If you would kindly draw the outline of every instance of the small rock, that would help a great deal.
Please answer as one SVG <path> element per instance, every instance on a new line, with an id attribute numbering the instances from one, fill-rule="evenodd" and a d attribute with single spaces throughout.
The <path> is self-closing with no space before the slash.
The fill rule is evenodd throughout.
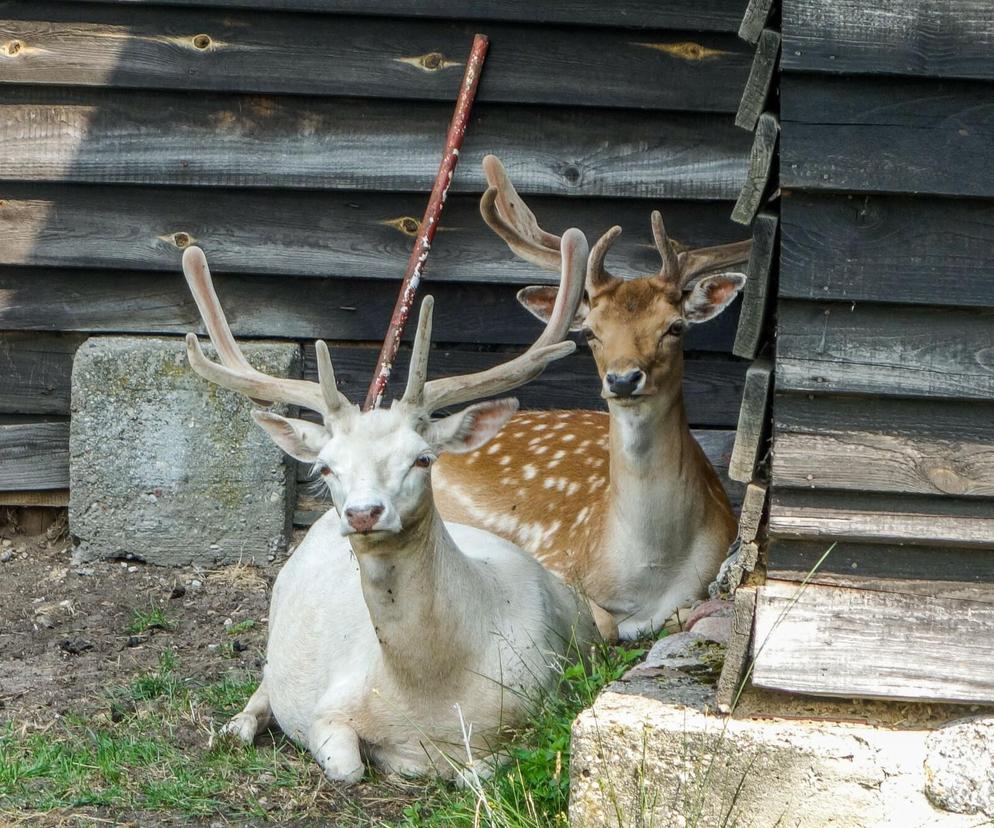
<path id="1" fill-rule="evenodd" d="M 75 639 L 66 639 L 58 643 L 59 649 L 70 655 L 79 655 L 94 648 L 93 643 L 81 638 Z"/>
<path id="2" fill-rule="evenodd" d="M 937 807 L 957 813 L 968 814 L 982 814 L 994 819 L 994 716 L 980 716 L 955 721 L 938 729 L 926 739 L 925 794 Z"/>
<path id="3" fill-rule="evenodd" d="M 128 566 L 127 568 L 127 572 L 130 573 L 134 573 L 138 572 L 139 567 L 135 566 Z"/>
<path id="4" fill-rule="evenodd" d="M 235 638 L 232 643 L 232 647 L 235 652 L 243 652 L 248 649 L 248 645 L 244 643 L 239 639 Z"/>
<path id="5" fill-rule="evenodd" d="M 698 620 L 693 627 L 693 632 L 712 642 L 727 645 L 731 636 L 733 619 L 731 615 L 713 615 Z"/>
<path id="6" fill-rule="evenodd" d="M 211 643 L 207 645 L 207 649 L 210 651 L 214 651 L 218 650 L 220 645 L 216 643 Z"/>
<path id="7" fill-rule="evenodd" d="M 696 665 L 699 661 L 699 652 L 697 643 L 705 638 L 696 632 L 681 632 L 664 637 L 655 643 L 646 657 L 643 666 L 650 667 L 667 667 L 678 668 Z"/>
<path id="8" fill-rule="evenodd" d="M 0 563 L 5 563 L 9 561 L 13 558 L 13 552 L 8 549 L 1 553 L 0 554 Z"/>
<path id="9" fill-rule="evenodd" d="M 87 567 L 81 567 L 73 570 L 75 574 L 86 577 L 87 576 L 93 576 L 95 571 L 93 568 Z"/>
<path id="10" fill-rule="evenodd" d="M 226 629 L 231 627 L 234 623 L 232 618 L 229 617 L 224 619 L 223 625 Z"/>
<path id="11" fill-rule="evenodd" d="M 182 585 L 177 584 L 173 587 L 168 598 L 173 599 L 177 599 L 185 596 L 186 592 L 186 588 Z"/>
<path id="12" fill-rule="evenodd" d="M 130 635 L 126 642 L 128 647 L 136 647 L 146 642 L 147 638 L 137 635 Z"/>
<path id="13" fill-rule="evenodd" d="M 202 583 L 199 579 L 194 579 L 190 581 L 190 587 L 193 589 L 198 589 L 202 587 Z"/>
<path id="14" fill-rule="evenodd" d="M 692 609 L 685 621 L 685 630 L 693 630 L 696 624 L 705 618 L 716 616 L 733 616 L 734 608 L 733 602 L 719 599 L 712 599 L 703 602 Z"/>
<path id="15" fill-rule="evenodd" d="M 13 546 L 13 541 L 9 539 L 5 538 L 0 543 L 0 547 L 5 549 Z"/>

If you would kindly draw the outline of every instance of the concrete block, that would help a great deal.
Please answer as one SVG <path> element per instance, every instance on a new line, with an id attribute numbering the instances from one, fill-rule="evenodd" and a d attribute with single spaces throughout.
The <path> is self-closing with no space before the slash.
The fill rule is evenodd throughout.
<path id="1" fill-rule="evenodd" d="M 239 395 L 209 384 L 190 370 L 181 338 L 104 337 L 88 339 L 77 351 L 72 372 L 72 414 L 70 434 L 70 527 L 79 561 L 107 558 L 133 558 L 160 565 L 215 564 L 243 561 L 260 562 L 285 551 L 290 534 L 295 482 L 294 465 L 250 419 L 251 403 Z M 300 376 L 301 350 L 293 343 L 252 343 L 241 346 L 248 360 L 259 369 L 275 375 Z"/>

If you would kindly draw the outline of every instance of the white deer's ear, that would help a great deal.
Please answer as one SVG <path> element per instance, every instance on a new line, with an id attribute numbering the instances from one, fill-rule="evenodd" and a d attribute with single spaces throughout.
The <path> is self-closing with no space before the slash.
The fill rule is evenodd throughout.
<path id="1" fill-rule="evenodd" d="M 518 409 L 518 401 L 514 399 L 501 399 L 476 404 L 460 412 L 429 423 L 423 437 L 436 452 L 464 453 L 475 450 L 493 438 Z"/>
<path id="2" fill-rule="evenodd" d="M 275 443 L 287 454 L 303 462 L 312 463 L 317 460 L 319 452 L 329 440 L 329 434 L 322 426 L 302 420 L 286 418 L 266 411 L 252 410 L 252 417 L 268 434 Z"/>
<path id="3" fill-rule="evenodd" d="M 745 274 L 738 272 L 724 272 L 703 277 L 695 283 L 690 291 L 684 294 L 682 305 L 682 314 L 685 320 L 692 323 L 704 322 L 718 315 L 730 304 L 746 282 Z"/>
<path id="4" fill-rule="evenodd" d="M 558 292 L 558 288 L 554 286 L 532 286 L 521 289 L 517 294 L 517 298 L 520 304 L 541 321 L 548 322 L 553 310 Z M 573 332 L 581 330 L 584 321 L 589 311 L 589 306 L 585 295 L 572 320 L 569 330 Z"/>

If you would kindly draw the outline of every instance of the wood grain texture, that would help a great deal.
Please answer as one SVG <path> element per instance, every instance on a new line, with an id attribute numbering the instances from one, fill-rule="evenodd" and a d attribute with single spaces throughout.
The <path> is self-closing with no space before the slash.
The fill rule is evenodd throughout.
<path id="1" fill-rule="evenodd" d="M 200 90 L 454 100 L 476 25 L 458 22 L 134 6 L 124 21 L 115 7 L 47 2 L 39 5 L 8 4 L 0 30 L 0 40 L 23 44 L 5 63 L 3 81 L 9 83 Z M 751 57 L 733 35 L 703 33 L 690 37 L 685 33 L 542 27 L 494 23 L 486 28 L 493 45 L 478 92 L 479 101 L 734 112 Z"/>
<path id="2" fill-rule="evenodd" d="M 978 200 L 875 196 L 857 197 L 795 192 L 781 199 L 781 257 L 778 288 L 781 298 L 832 299 L 926 305 L 994 307 L 994 292 L 990 288 L 990 274 L 994 269 L 994 215 L 989 202 Z"/>
<path id="3" fill-rule="evenodd" d="M 33 490 L 64 489 L 68 487 L 69 475 L 69 420 L 46 420 L 4 416 L 0 420 L 0 490 L 28 491 Z"/>
<path id="4" fill-rule="evenodd" d="M 8 179 L 108 183 L 427 192 L 436 175 L 440 142 L 450 117 L 450 103 L 329 98 L 259 96 L 23 87 L 6 89 L 0 107 L 0 175 Z M 479 163 L 491 151 L 501 156 L 517 188 L 523 193 L 649 198 L 734 199 L 744 180 L 750 141 L 727 116 L 482 104 L 475 108 L 451 191 L 480 193 L 487 187 Z M 633 86 L 652 88 L 641 81 Z"/>
<path id="5" fill-rule="evenodd" d="M 727 714 L 733 712 L 747 680 L 756 596 L 756 588 L 742 587 L 735 590 L 732 628 L 722 668 L 716 688 L 716 703 L 720 711 Z"/>
<path id="6" fill-rule="evenodd" d="M 82 340 L 81 336 L 69 335 L 7 332 L 0 334 L 0 413 L 39 414 L 53 414 L 68 415 L 70 400 L 70 377 L 73 354 Z"/>
<path id="7" fill-rule="evenodd" d="M 659 28 L 724 32 L 735 32 L 740 24 L 746 4 L 744 0 L 669 0 L 665 3 L 648 0 L 629 0 L 608 4 L 600 0 L 558 0 L 554 3 L 536 3 L 531 0 L 476 0 L 455 6 L 448 0 L 418 0 L 417 4 L 404 0 L 377 0 L 374 4 L 364 0 L 81 0 L 81 2 L 114 2 L 120 5 L 147 5 L 244 9 L 399 17 L 457 18 L 463 20 L 580 24 L 602 27 Z"/>
<path id="8" fill-rule="evenodd" d="M 756 43 L 778 4 L 773 0 L 749 0 L 738 30 L 739 37 L 749 43 Z"/>
<path id="9" fill-rule="evenodd" d="M 991 197 L 994 193 L 994 101 L 987 83 L 903 81 L 784 75 L 781 84 L 781 184 L 784 188 Z"/>
<path id="10" fill-rule="evenodd" d="M 920 75 L 940 77 L 994 79 L 994 63 L 990 60 L 994 45 L 994 7 L 986 0 L 879 0 L 871 4 L 856 0 L 807 0 L 785 4 L 783 9 L 784 69 L 788 71 Z"/>
<path id="11" fill-rule="evenodd" d="M 778 216 L 775 212 L 763 211 L 753 221 L 753 244 L 747 271 L 747 280 L 742 292 L 742 300 L 733 353 L 745 359 L 755 359 L 768 337 L 769 320 L 771 316 L 771 306 L 776 295 L 777 243 Z"/>
<path id="12" fill-rule="evenodd" d="M 780 128 L 777 116 L 769 112 L 763 112 L 758 121 L 750 154 L 746 179 L 732 212 L 732 220 L 742 224 L 750 224 L 773 190 L 777 189 L 776 159 Z"/>
<path id="13" fill-rule="evenodd" d="M 777 388 L 783 390 L 823 393 L 861 393 L 882 396 L 910 396 L 973 400 L 994 399 L 994 310 L 911 307 L 847 303 L 808 303 L 785 301 L 779 304 L 777 324 Z"/>
<path id="14" fill-rule="evenodd" d="M 59 490 L 21 491 L 0 491 L 0 505 L 9 506 L 48 508 L 63 508 L 68 505 L 69 493 L 67 489 Z"/>
<path id="15" fill-rule="evenodd" d="M 20 330 L 178 334 L 202 330 L 198 313 L 179 269 L 179 251 L 175 273 L 19 267 L 0 267 L 0 330 Z M 213 279 L 236 337 L 381 341 L 396 298 L 396 283 L 384 280 L 334 278 L 318 281 L 312 277 L 252 276 L 218 273 Z M 466 343 L 496 345 L 531 344 L 541 331 L 543 325 L 523 310 L 516 300 L 517 285 L 487 285 L 435 281 L 429 270 L 422 290 L 435 296 L 434 338 L 437 343 Z M 691 327 L 684 340 L 687 350 L 730 352 L 737 321 L 737 307 L 733 307 L 709 323 Z"/>
<path id="16" fill-rule="evenodd" d="M 768 108 L 776 108 L 766 106 L 777 68 L 781 38 L 779 33 L 770 29 L 764 29 L 760 36 L 747 80 L 739 104 L 735 119 L 735 125 L 749 131 L 753 131 L 762 112 Z"/>
<path id="17" fill-rule="evenodd" d="M 204 248 L 213 271 L 295 276 L 340 277 L 398 280 L 404 270 L 424 204 L 423 194 L 333 193 L 109 187 L 0 183 L 0 264 L 147 270 L 177 272 L 183 246 L 194 243 Z M 676 238 L 693 246 L 738 240 L 742 230 L 727 219 L 727 203 L 671 202 L 650 205 L 637 200 L 557 199 L 535 197 L 528 200 L 544 226 L 557 233 L 578 225 L 593 239 L 618 221 L 627 228 L 612 256 L 625 276 L 658 271 L 658 254 L 652 242 L 648 219 L 650 206 L 661 206 Z M 425 274 L 433 281 L 536 283 L 558 283 L 559 275 L 518 259 L 480 217 L 477 196 L 450 196 Z"/>
<path id="18" fill-rule="evenodd" d="M 765 484 L 753 481 L 746 485 L 740 515 L 738 536 L 744 544 L 753 542 L 765 532 L 764 522 L 768 489 Z"/>
<path id="19" fill-rule="evenodd" d="M 752 651 L 754 660 L 753 685 L 775 690 L 833 696 L 973 702 L 994 702 L 994 603 L 852 589 L 810 584 L 803 589 L 792 583 L 772 581 L 758 589 Z"/>
<path id="20" fill-rule="evenodd" d="M 757 359 L 747 370 L 736 434 L 735 445 L 730 464 L 729 473 L 732 479 L 745 483 L 751 481 L 756 474 L 756 468 L 765 456 L 767 443 L 766 437 L 769 433 L 768 417 L 772 396 L 773 364 L 768 358 Z"/>
<path id="21" fill-rule="evenodd" d="M 975 402 L 968 405 L 954 401 L 896 400 L 869 398 L 806 398 L 779 393 L 775 399 L 772 477 L 774 487 L 943 495 L 994 498 L 994 403 Z"/>

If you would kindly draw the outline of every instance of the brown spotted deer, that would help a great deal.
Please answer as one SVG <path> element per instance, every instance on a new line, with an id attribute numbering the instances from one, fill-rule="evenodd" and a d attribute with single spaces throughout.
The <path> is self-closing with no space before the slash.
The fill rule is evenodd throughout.
<path id="1" fill-rule="evenodd" d="M 735 538 L 736 521 L 721 482 L 689 428 L 683 401 L 682 335 L 688 326 L 712 319 L 729 305 L 746 281 L 743 272 L 727 269 L 748 259 L 751 241 L 693 250 L 679 250 L 667 236 L 660 213 L 653 212 L 650 225 L 663 265 L 658 273 L 635 279 L 621 279 L 604 269 L 605 255 L 622 228 L 610 228 L 591 249 L 586 274 L 586 295 L 571 326 L 590 342 L 609 413 L 585 411 L 519 412 L 496 440 L 483 449 L 440 461 L 434 477 L 437 496 L 444 518 L 496 531 L 529 551 L 545 566 L 581 587 L 590 599 L 613 616 L 621 638 L 630 639 L 657 630 L 678 607 L 704 594 Z M 560 237 L 543 231 L 512 185 L 498 159 L 489 155 L 483 163 L 490 187 L 480 203 L 484 219 L 519 257 L 547 269 L 560 269 Z M 548 320 L 557 298 L 556 287 L 527 287 L 517 294 L 520 302 L 539 319 Z"/>
<path id="2" fill-rule="evenodd" d="M 456 767 L 446 754 L 462 752 L 464 741 L 477 753 L 491 755 L 524 716 L 538 693 L 552 687 L 570 654 L 585 653 L 598 635 L 585 600 L 509 541 L 483 530 L 442 522 L 432 496 L 432 467 L 440 454 L 478 450 L 496 434 L 517 408 L 516 400 L 482 402 L 440 419 L 430 419 L 433 411 L 510 390 L 537 376 L 547 364 L 573 351 L 573 342 L 562 342 L 581 296 L 587 246 L 582 234 L 574 229 L 564 234 L 561 294 L 544 332 L 528 351 L 504 364 L 476 374 L 426 381 L 433 303 L 429 296 L 422 303 L 405 394 L 389 408 L 362 412 L 338 391 L 327 345 L 317 342 L 319 382 L 271 377 L 251 368 L 232 337 L 201 250 L 189 247 L 183 257 L 184 271 L 221 364 L 207 359 L 195 334 L 187 335 L 187 353 L 192 368 L 205 379 L 266 405 L 273 400 L 319 413 L 320 424 L 256 409 L 252 417 L 286 453 L 315 467 L 327 485 L 335 507 L 315 524 L 280 572 L 272 592 L 266 662 L 260 687 L 224 730 L 249 743 L 273 718 L 289 737 L 308 748 L 329 779 L 354 782 L 364 774 L 364 758 L 385 770 L 414 776 L 432 772 L 453 777 Z"/>

